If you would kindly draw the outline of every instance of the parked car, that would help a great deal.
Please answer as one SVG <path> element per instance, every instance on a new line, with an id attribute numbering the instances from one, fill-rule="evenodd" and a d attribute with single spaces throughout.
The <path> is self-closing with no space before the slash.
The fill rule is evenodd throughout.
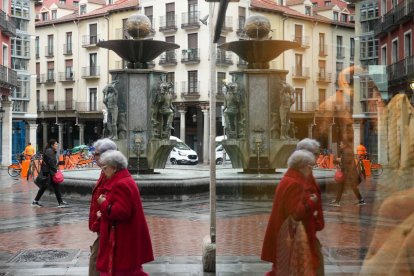
<path id="1" fill-rule="evenodd" d="M 220 144 L 220 145 L 216 147 L 216 164 L 219 165 L 223 164 L 224 159 L 227 162 L 231 162 L 231 160 L 228 154 L 226 153 L 224 148 L 222 144 Z"/>
<path id="2" fill-rule="evenodd" d="M 194 165 L 198 163 L 198 157 L 197 153 L 193 150 L 181 140 L 178 138 L 174 136 L 170 136 L 170 140 L 172 140 L 176 141 L 176 146 L 171 150 L 169 158 L 171 164 L 190 164 Z"/>

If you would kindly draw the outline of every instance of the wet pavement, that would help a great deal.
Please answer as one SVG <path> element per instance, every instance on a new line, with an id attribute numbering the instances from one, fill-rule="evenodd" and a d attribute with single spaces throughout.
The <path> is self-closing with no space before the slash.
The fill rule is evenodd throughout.
<path id="1" fill-rule="evenodd" d="M 272 204 L 271 200 L 246 200 L 222 199 L 217 202 L 217 273 L 202 273 L 201 248 L 203 238 L 209 234 L 209 202 L 208 193 L 178 200 L 162 198 L 143 198 L 144 209 L 150 230 L 156 260 L 144 266 L 144 270 L 153 275 L 263 275 L 270 267 L 269 263 L 261 262 L 259 258 L 264 234 Z M 70 208 L 58 209 L 54 194 L 46 193 L 40 202 L 46 206 L 42 208 L 31 207 L 30 204 L 38 189 L 32 182 L 17 178 L 11 178 L 5 170 L 0 170 L 0 275 L 87 275 L 88 268 L 89 248 L 95 237 L 88 229 L 87 223 L 89 206 L 87 198 L 72 197 L 64 194 L 64 199 L 70 203 Z M 358 274 L 374 233 L 380 237 L 395 227 L 398 222 L 392 219 L 381 218 L 376 215 L 380 203 L 376 189 L 376 179 L 370 178 L 360 186 L 368 205 L 363 206 L 354 205 L 356 201 L 350 192 L 344 193 L 342 207 L 331 207 L 327 204 L 333 197 L 335 187 L 326 186 L 323 197 L 326 227 L 318 236 L 323 246 L 326 275 L 351 275 Z M 180 170 L 188 169 L 189 173 L 197 173 L 197 167 L 181 166 Z"/>

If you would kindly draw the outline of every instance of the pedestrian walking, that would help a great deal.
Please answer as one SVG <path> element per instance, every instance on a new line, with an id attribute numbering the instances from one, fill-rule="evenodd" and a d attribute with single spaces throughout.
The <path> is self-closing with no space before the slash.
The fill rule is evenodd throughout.
<path id="1" fill-rule="evenodd" d="M 99 247 L 99 241 L 100 221 L 97 216 L 100 207 L 97 201 L 101 193 L 101 190 L 106 180 L 106 177 L 102 170 L 101 171 L 100 176 L 96 184 L 93 189 L 92 194 L 90 205 L 89 220 L 89 230 L 97 234 L 96 239 L 90 247 L 91 252 L 89 262 L 89 276 L 99 276 L 100 272 L 96 268 L 96 261 L 98 253 Z M 94 154 L 94 158 L 98 166 L 101 167 L 100 158 L 101 154 L 102 154 L 108 150 L 117 150 L 117 145 L 113 141 L 107 138 L 105 138 L 96 141 L 93 146 L 95 149 Z"/>
<path id="2" fill-rule="evenodd" d="M 38 202 L 42 196 L 47 188 L 47 187 L 52 186 L 58 203 L 58 208 L 64 208 L 69 206 L 68 202 L 63 201 L 60 191 L 59 184 L 53 181 L 53 176 L 57 173 L 58 169 L 58 159 L 57 154 L 58 142 L 54 139 L 50 139 L 46 146 L 43 156 L 43 160 L 39 174 L 43 175 L 46 179 L 45 184 L 40 187 L 38 192 L 34 200 L 31 205 L 35 207 L 42 207 L 44 206 Z"/>
<path id="3" fill-rule="evenodd" d="M 313 153 L 305 150 L 297 150 L 292 153 L 288 160 L 288 169 L 278 185 L 275 192 L 272 209 L 265 235 L 262 250 L 261 259 L 273 263 L 272 270 L 266 273 L 266 276 L 281 275 L 324 275 L 323 262 L 320 243 L 316 236 L 316 232 L 324 228 L 324 224 L 321 203 L 321 197 L 312 175 L 312 169 L 315 164 L 315 158 Z M 288 236 L 292 228 L 284 226 L 289 225 L 296 229 L 296 235 L 289 237 L 294 240 L 297 238 L 296 245 L 301 244 L 302 246 L 297 247 L 288 245 Z"/>
<path id="4" fill-rule="evenodd" d="M 357 204 L 362 205 L 366 205 L 365 201 L 362 197 L 358 188 L 358 186 L 362 180 L 358 171 L 356 163 L 355 163 L 353 150 L 349 139 L 346 139 L 340 142 L 340 149 L 341 151 L 340 158 L 337 159 L 337 161 L 340 165 L 341 170 L 344 175 L 344 181 L 337 182 L 337 194 L 335 200 L 331 201 L 330 206 L 334 206 L 339 207 L 340 205 L 340 201 L 346 185 L 349 185 L 351 188 L 358 201 Z"/>
<path id="5" fill-rule="evenodd" d="M 127 169 L 127 160 L 121 152 L 111 150 L 104 153 L 100 156 L 100 164 L 107 180 L 101 190 L 101 194 L 97 201 L 101 208 L 96 215 L 100 218 L 100 239 L 99 250 L 97 260 L 97 270 L 101 272 L 100 276 L 115 275 L 131 276 L 146 275 L 150 275 L 143 271 L 142 264 L 153 261 L 154 259 L 150 235 L 144 214 L 140 194 L 137 185 Z"/>

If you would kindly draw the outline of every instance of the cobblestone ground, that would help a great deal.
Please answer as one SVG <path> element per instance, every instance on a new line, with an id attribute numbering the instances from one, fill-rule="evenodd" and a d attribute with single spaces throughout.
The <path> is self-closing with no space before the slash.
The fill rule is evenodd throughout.
<path id="1" fill-rule="evenodd" d="M 87 222 L 89 203 L 87 198 L 77 199 L 66 196 L 65 200 L 71 204 L 69 208 L 59 209 L 53 194 L 41 198 L 45 208 L 34 208 L 29 206 L 38 188 L 34 184 L 18 178 L 14 179 L 7 175 L 6 171 L 0 170 L 0 275 L 87 275 L 89 247 L 95 237 L 88 229 Z M 182 200 L 143 199 L 144 207 L 151 234 L 156 260 L 144 266 L 145 270 L 152 275 L 216 275 L 202 272 L 201 257 L 201 246 L 203 238 L 209 234 L 209 202 L 208 195 L 190 199 Z M 354 197 L 350 194 L 345 194 L 342 207 L 330 207 L 324 204 L 326 227 L 319 235 L 324 250 L 326 275 L 350 275 L 358 273 L 368 248 L 376 225 L 380 225 L 376 234 L 386 233 L 396 225 L 393 221 L 382 221 L 375 216 L 379 205 L 372 200 L 375 194 L 375 181 L 369 179 L 361 188 L 368 204 L 362 207 L 354 204 Z M 224 200 L 217 202 L 217 275 L 262 275 L 270 268 L 269 264 L 261 262 L 259 257 L 272 201 L 240 201 Z M 324 203 L 333 198 L 334 187 L 328 187 L 324 194 Z"/>

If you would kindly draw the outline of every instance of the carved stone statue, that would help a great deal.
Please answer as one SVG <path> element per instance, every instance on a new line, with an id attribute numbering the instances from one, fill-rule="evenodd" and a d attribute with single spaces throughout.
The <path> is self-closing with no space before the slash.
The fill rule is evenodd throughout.
<path id="1" fill-rule="evenodd" d="M 110 138 L 117 140 L 118 138 L 117 128 L 118 118 L 118 92 L 115 86 L 115 85 L 119 83 L 119 81 L 118 80 L 114 80 L 103 89 L 104 99 L 103 97 L 103 102 L 107 108 L 108 112 L 107 117 L 108 123 L 107 121 L 108 128 L 110 131 Z"/>
<path id="2" fill-rule="evenodd" d="M 293 96 L 294 90 L 294 88 L 289 84 L 284 81 L 282 83 L 283 87 L 280 94 L 280 106 L 279 110 L 281 123 L 280 138 L 281 139 L 287 139 L 289 138 L 288 131 L 289 133 L 290 121 L 290 109 L 294 102 Z"/>
<path id="3" fill-rule="evenodd" d="M 152 104 L 152 114 L 151 119 L 153 127 L 153 136 L 161 138 L 168 138 L 170 134 L 170 130 L 174 129 L 172 126 L 174 112 L 175 108 L 172 104 L 172 98 L 173 84 L 168 82 L 161 82 L 153 95 Z"/>
<path id="4" fill-rule="evenodd" d="M 224 109 L 225 125 L 225 129 L 227 133 L 230 138 L 237 138 L 237 130 L 239 121 L 238 116 L 240 112 L 240 107 L 242 103 L 241 97 L 238 91 L 238 87 L 236 83 L 229 83 L 224 86 L 226 92 L 225 96 Z"/>

